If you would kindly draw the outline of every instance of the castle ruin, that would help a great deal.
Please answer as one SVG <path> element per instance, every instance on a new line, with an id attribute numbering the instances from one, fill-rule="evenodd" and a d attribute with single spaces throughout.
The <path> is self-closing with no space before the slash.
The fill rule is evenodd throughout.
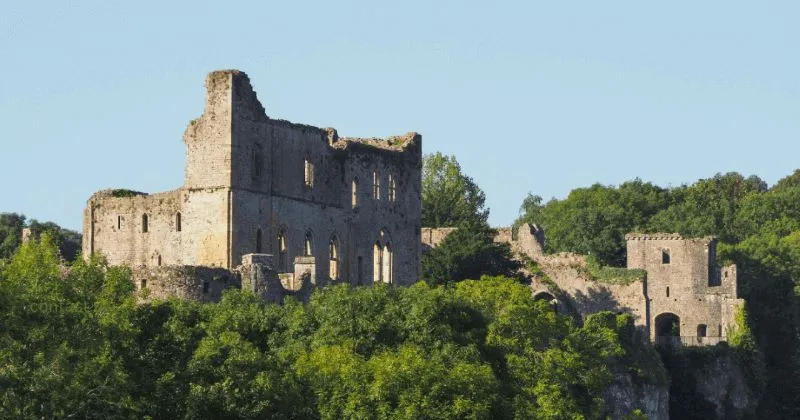
<path id="1" fill-rule="evenodd" d="M 633 233 L 626 235 L 627 247 L 627 268 L 643 270 L 646 274 L 630 282 L 605 282 L 594 278 L 588 270 L 585 256 L 572 253 L 546 254 L 543 249 L 544 233 L 539 227 L 524 224 L 514 238 L 511 228 L 499 228 L 494 241 L 511 244 L 512 251 L 522 259 L 534 262 L 542 274 L 533 273 L 531 286 L 534 297 L 551 302 L 557 311 L 580 317 L 604 310 L 632 314 L 635 323 L 653 342 L 666 345 L 712 345 L 727 340 L 728 332 L 735 327 L 735 311 L 744 301 L 737 296 L 737 273 L 735 264 L 718 269 L 716 259 L 716 240 L 711 237 L 688 239 L 676 234 L 643 234 Z M 432 229 L 424 228 L 422 234 L 424 248 L 436 247 L 455 229 L 449 228 Z"/>
<path id="2" fill-rule="evenodd" d="M 153 299 L 172 296 L 203 301 L 217 301 L 227 287 L 243 288 L 271 302 L 290 296 L 306 299 L 313 287 L 329 283 L 360 285 L 379 283 L 408 285 L 418 280 L 421 249 L 437 246 L 454 228 L 421 228 L 421 136 L 415 133 L 384 139 L 340 138 L 333 128 L 324 129 L 269 118 L 244 72 L 229 70 L 210 73 L 206 80 L 207 93 L 203 115 L 189 123 L 184 135 L 187 157 L 184 186 L 172 191 L 150 194 L 126 190 L 104 190 L 91 195 L 83 215 L 83 255 L 102 254 L 110 264 L 131 266 L 138 289 L 146 290 Z M 544 254 L 544 233 L 534 226 L 523 225 L 515 238 L 510 228 L 498 229 L 495 241 L 509 243 L 519 258 L 535 263 L 540 272 L 532 273 L 532 295 L 552 303 L 556 309 L 579 317 L 603 310 L 629 313 L 652 341 L 665 344 L 704 345 L 725 341 L 735 322 L 735 310 L 743 301 L 737 297 L 737 267 L 716 268 L 716 241 L 712 238 L 687 239 L 674 234 L 627 234 L 627 267 L 647 273 L 631 282 L 600 282 L 588 271 L 585 256 L 570 253 Z"/>
<path id="3" fill-rule="evenodd" d="M 213 71 L 206 79 L 207 91 L 203 116 L 190 122 L 182 138 L 187 148 L 184 186 L 172 191 L 150 194 L 124 190 L 103 190 L 91 196 L 83 215 L 83 254 L 101 253 L 111 265 L 130 265 L 141 288 L 147 288 L 159 296 L 174 295 L 214 301 L 222 289 L 232 284 L 240 288 L 255 265 L 266 271 L 251 278 L 271 281 L 272 289 L 263 296 L 276 296 L 274 281 L 291 294 L 311 284 L 342 282 L 356 285 L 382 283 L 409 284 L 417 280 L 420 261 L 420 231 L 421 135 L 414 133 L 383 139 L 340 138 L 335 129 L 314 127 L 269 118 L 251 86 L 248 76 L 239 70 Z"/>

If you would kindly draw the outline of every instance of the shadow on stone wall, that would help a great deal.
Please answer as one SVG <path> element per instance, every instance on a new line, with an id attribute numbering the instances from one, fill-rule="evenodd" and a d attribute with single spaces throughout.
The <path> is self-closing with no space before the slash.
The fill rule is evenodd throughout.
<path id="1" fill-rule="evenodd" d="M 576 290 L 570 298 L 577 311 L 583 316 L 602 311 L 610 311 L 616 313 L 632 313 L 634 309 L 620 304 L 614 295 L 611 290 L 602 285 L 594 285 L 588 288 L 588 294 L 580 290 Z"/>

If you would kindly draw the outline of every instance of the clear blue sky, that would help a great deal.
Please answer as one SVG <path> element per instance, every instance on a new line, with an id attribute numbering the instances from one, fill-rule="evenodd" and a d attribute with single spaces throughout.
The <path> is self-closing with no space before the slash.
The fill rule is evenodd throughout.
<path id="1" fill-rule="evenodd" d="M 547 198 L 564 196 L 573 188 L 594 183 L 615 184 L 637 177 L 668 187 L 729 171 L 758 175 L 771 184 L 800 166 L 800 5 L 799 1 L 561 2 L 377 1 L 212 3 L 199 1 L 1 1 L 0 17 L 0 211 L 14 211 L 79 230 L 85 201 L 96 189 L 122 187 L 154 192 L 176 188 L 182 184 L 184 160 L 183 129 L 202 112 L 205 74 L 214 69 L 237 68 L 248 72 L 269 116 L 320 126 L 335 126 L 345 136 L 386 136 L 415 130 L 423 134 L 424 151 L 453 154 L 487 194 L 493 225 L 507 225 L 516 217 L 520 203 L 529 191 Z"/>

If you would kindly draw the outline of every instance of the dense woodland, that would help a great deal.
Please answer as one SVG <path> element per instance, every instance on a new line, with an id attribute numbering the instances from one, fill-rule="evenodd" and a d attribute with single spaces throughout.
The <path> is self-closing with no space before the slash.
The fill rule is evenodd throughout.
<path id="1" fill-rule="evenodd" d="M 0 418 L 265 418 L 603 418 L 609 413 L 602 394 L 621 372 L 646 383 L 672 383 L 670 411 L 675 418 L 711 418 L 699 402 L 686 373 L 696 360 L 733 349 L 761 400 L 753 418 L 800 418 L 800 321 L 800 171 L 769 187 L 757 177 L 725 174 L 668 190 L 636 179 L 618 186 L 597 185 L 574 190 L 564 199 L 545 202 L 532 194 L 524 200 L 516 226 L 526 221 L 544 227 L 549 252 L 570 251 L 591 255 L 604 265 L 625 266 L 625 232 L 679 232 L 687 236 L 718 236 L 720 263 L 735 262 L 740 270 L 740 294 L 748 302 L 730 344 L 673 354 L 644 345 L 629 316 L 601 312 L 581 322 L 555 312 L 544 302 L 534 301 L 507 245 L 493 244 L 482 191 L 459 167 L 455 158 L 436 154 L 424 157 L 422 225 L 462 227 L 423 257 L 422 282 L 408 288 L 332 286 L 316 291 L 307 305 L 287 300 L 283 305 L 265 304 L 249 294 L 231 289 L 219 304 L 203 304 L 174 300 L 137 305 L 135 288 L 125 267 L 108 267 L 101 258 L 76 258 L 81 246 L 78 234 L 12 214 L 0 214 Z M 36 240 L 20 248 L 20 232 L 27 223 L 35 232 Z"/>

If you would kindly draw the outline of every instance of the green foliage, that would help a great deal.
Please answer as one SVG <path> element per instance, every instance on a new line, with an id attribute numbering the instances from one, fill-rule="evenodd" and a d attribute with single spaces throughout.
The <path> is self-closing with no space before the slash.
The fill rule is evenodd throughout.
<path id="1" fill-rule="evenodd" d="M 652 232 L 677 232 L 687 237 L 716 236 L 721 240 L 717 249 L 718 263 L 737 263 L 740 294 L 747 301 L 747 314 L 730 341 L 744 354 L 759 354 L 749 366 L 763 370 L 763 375 L 753 373 L 753 383 L 759 383 L 759 377 L 765 380 L 765 389 L 757 415 L 762 418 L 800 418 L 800 407 L 796 403 L 796 395 L 800 394 L 800 268 L 800 169 L 770 188 L 758 176 L 745 177 L 736 173 L 721 174 L 676 188 L 664 189 L 637 180 L 614 187 L 598 185 L 574 190 L 563 200 L 552 200 L 543 205 L 541 198 L 531 195 L 523 201 L 520 218 L 514 224 L 535 223 L 545 230 L 547 252 L 571 251 L 588 255 L 587 270 L 590 276 L 601 281 L 605 278 L 630 279 L 636 275 L 613 268 L 602 268 L 603 265 L 625 267 L 625 233 L 633 231 Z M 677 393 L 688 408 L 694 403 L 690 392 L 683 389 Z"/>
<path id="2" fill-rule="evenodd" d="M 14 213 L 0 213 L 0 259 L 7 259 L 11 257 L 21 243 L 22 230 L 25 225 L 25 217 L 26 216 Z"/>
<path id="3" fill-rule="evenodd" d="M 616 267 L 601 266 L 598 260 L 593 255 L 585 256 L 586 266 L 586 273 L 589 279 L 605 283 L 612 284 L 627 285 L 637 281 L 642 281 L 646 276 L 646 271 L 642 269 L 631 269 Z"/>
<path id="4" fill-rule="evenodd" d="M 600 394 L 613 380 L 613 366 L 622 363 L 638 370 L 629 345 L 632 323 L 609 313 L 589 318 L 581 328 L 530 296 L 529 288 L 512 279 L 496 277 L 461 282 L 453 287 L 438 288 L 422 283 L 406 288 L 334 286 L 315 291 L 307 306 L 289 300 L 283 305 L 267 304 L 248 293 L 231 290 L 216 304 L 169 300 L 137 305 L 129 269 L 109 267 L 101 258 L 79 259 L 66 274 L 60 267 L 55 244 L 48 234 L 20 248 L 0 276 L 0 418 L 472 418 L 599 418 L 608 413 Z"/>
<path id="5" fill-rule="evenodd" d="M 113 197 L 120 198 L 124 198 L 137 196 L 140 195 L 144 195 L 144 193 L 142 192 L 137 191 L 128 189 L 114 189 L 110 192 L 112 196 Z"/>
<path id="6" fill-rule="evenodd" d="M 567 251 L 595 255 L 603 264 L 619 266 L 624 265 L 625 259 L 624 246 L 626 233 L 644 229 L 649 219 L 668 204 L 669 198 L 668 191 L 637 179 L 623 184 L 618 188 L 596 184 L 588 188 L 579 188 L 572 191 L 565 200 L 551 200 L 543 206 L 540 196 L 529 195 L 524 201 L 520 210 L 522 214 L 513 226 L 517 227 L 524 223 L 534 223 L 544 228 L 547 240 L 545 248 L 549 251 Z"/>
<path id="7" fill-rule="evenodd" d="M 77 232 L 62 228 L 53 222 L 39 222 L 35 219 L 31 220 L 26 223 L 26 216 L 14 213 L 0 213 L 0 260 L 9 259 L 22 243 L 22 230 L 26 227 L 30 228 L 34 238 L 38 238 L 46 232 L 58 247 L 62 257 L 67 261 L 74 261 L 80 252 L 81 248 L 81 234 Z"/>
<path id="8" fill-rule="evenodd" d="M 730 346 L 741 349 L 745 351 L 755 351 L 757 350 L 753 335 L 747 319 L 747 313 L 745 307 L 743 306 L 736 309 L 735 318 L 735 327 L 727 332 L 728 342 Z"/>
<path id="9" fill-rule="evenodd" d="M 454 156 L 445 156 L 438 152 L 423 156 L 422 183 L 421 197 L 422 201 L 421 218 L 422 226 L 429 227 L 454 227 L 467 223 L 473 223 L 486 222 L 489 210 L 484 208 L 485 200 L 485 194 L 474 182 L 471 178 L 462 173 L 459 164 Z"/>
<path id="10" fill-rule="evenodd" d="M 432 285 L 449 284 L 465 279 L 476 279 L 484 275 L 493 275 L 516 276 L 521 265 L 513 258 L 509 244 L 503 243 L 494 243 L 494 231 L 483 222 L 463 223 L 459 228 L 445 238 L 442 243 L 422 256 L 422 265 L 421 278 Z"/>

